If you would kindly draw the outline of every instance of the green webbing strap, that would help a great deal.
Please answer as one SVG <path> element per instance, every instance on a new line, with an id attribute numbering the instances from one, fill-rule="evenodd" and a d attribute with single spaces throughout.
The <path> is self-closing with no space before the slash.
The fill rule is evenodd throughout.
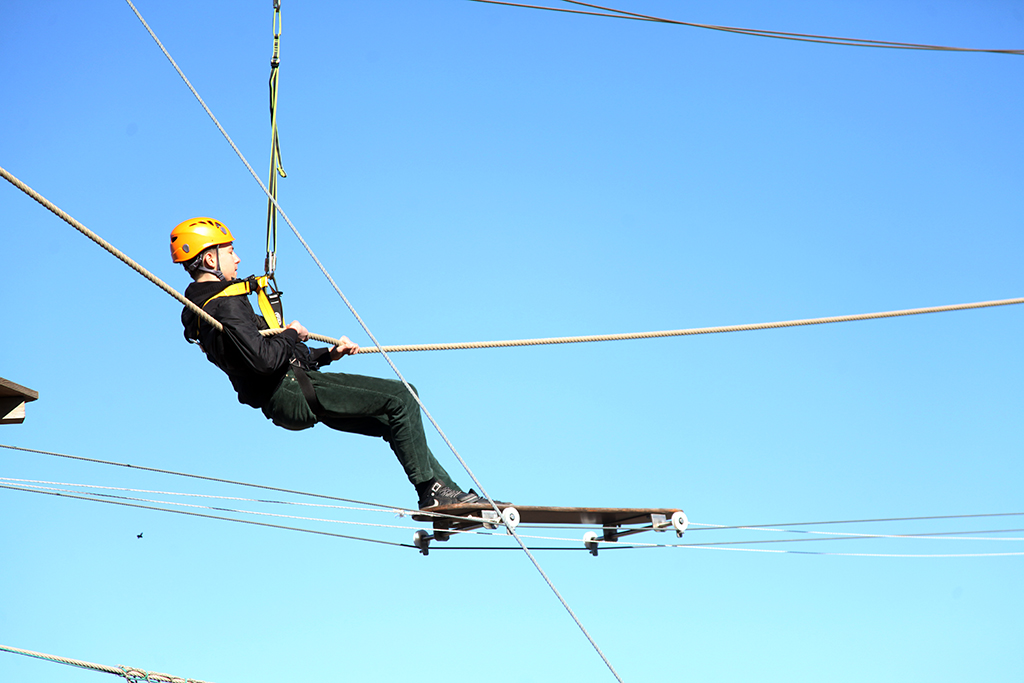
<path id="1" fill-rule="evenodd" d="M 278 93 L 279 65 L 279 51 L 281 28 L 280 0 L 274 0 L 273 41 L 273 50 L 269 83 L 270 93 L 270 111 L 272 138 L 272 143 L 268 189 L 272 199 L 268 198 L 267 233 L 267 254 L 265 268 L 267 275 L 272 278 L 276 269 L 277 230 L 277 212 L 274 204 L 277 198 L 277 177 L 287 177 L 281 161 L 276 114 Z"/>

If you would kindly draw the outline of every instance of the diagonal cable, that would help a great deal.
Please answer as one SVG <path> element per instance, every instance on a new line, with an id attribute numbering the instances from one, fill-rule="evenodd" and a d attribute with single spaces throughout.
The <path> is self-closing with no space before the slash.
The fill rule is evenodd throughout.
<path id="1" fill-rule="evenodd" d="M 131 0 L 126 0 L 127 3 L 207 113 L 256 181 L 335 290 L 396 375 L 413 397 L 455 456 L 496 512 L 500 515 L 498 508 L 460 454 L 445 434 L 411 386 L 385 351 L 334 280 L 306 242 L 227 133 L 142 16 Z M 550 579 L 525 544 L 510 527 L 510 531 L 517 540 L 525 553 L 559 601 L 604 662 L 615 678 L 621 683 L 622 679 Z"/>

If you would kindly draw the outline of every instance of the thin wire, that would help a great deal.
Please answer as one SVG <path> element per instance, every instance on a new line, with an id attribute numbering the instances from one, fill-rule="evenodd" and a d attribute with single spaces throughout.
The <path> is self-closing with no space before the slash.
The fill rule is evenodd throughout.
<path id="1" fill-rule="evenodd" d="M 885 535 L 873 534 L 847 534 L 824 537 L 808 538 L 763 539 L 740 541 L 729 541 L 683 544 L 687 546 L 714 546 L 804 542 L 825 541 L 837 541 L 886 538 L 891 539 L 951 540 L 994 541 L 1022 541 L 1024 538 L 982 538 L 966 537 L 970 534 L 1022 532 L 1024 529 L 999 529 L 991 530 L 959 531 Z"/>
<path id="2" fill-rule="evenodd" d="M 26 485 L 45 485 L 75 487 L 83 489 L 96 489 L 116 491 L 211 499 L 272 504 L 366 512 L 387 512 L 404 514 L 410 511 L 388 508 L 362 507 L 333 505 L 269 499 L 259 499 L 194 493 L 107 486 L 101 485 L 25 479 L 4 477 L 0 477 L 0 481 L 19 483 Z"/>
<path id="3" fill-rule="evenodd" d="M 881 518 L 850 520 L 840 520 L 809 522 L 802 522 L 775 524 L 745 525 L 739 526 L 726 526 L 691 522 L 689 526 L 709 527 L 705 529 L 693 529 L 694 531 L 713 530 L 746 529 L 757 529 L 767 527 L 779 527 L 813 525 L 890 522 L 897 521 L 915 521 L 945 519 L 962 519 L 988 517 L 1017 516 L 1024 516 L 1024 512 L 1010 512 L 1008 513 L 988 513 L 953 515 Z"/>
<path id="4" fill-rule="evenodd" d="M 0 489 L 5 489 L 39 494 L 122 506 L 218 520 L 313 534 L 345 539 L 362 541 L 391 546 L 413 548 L 413 545 L 323 531 L 272 524 L 264 522 L 212 515 L 184 510 L 179 510 L 143 505 L 136 503 L 85 496 L 4 485 L 0 484 Z"/>
<path id="5" fill-rule="evenodd" d="M 729 541 L 698 543 L 672 544 L 648 544 L 638 543 L 642 546 L 649 545 L 653 547 L 688 547 L 797 542 L 808 541 L 840 541 L 844 540 L 885 539 L 935 540 L 1004 541 L 1024 541 L 1024 538 L 989 537 L 981 538 L 967 535 L 986 533 L 1007 533 L 1024 531 L 1024 529 L 999 529 L 997 530 L 987 530 L 936 532 L 913 534 L 893 535 L 853 534 L 823 538 L 777 539 L 764 539 L 748 541 Z M 578 539 L 572 538 L 531 535 L 522 534 L 522 537 L 534 540 L 572 542 Z M 594 541 L 602 543 L 620 543 L 623 541 L 598 539 Z"/>
<path id="6" fill-rule="evenodd" d="M 753 552 L 779 554 L 815 555 L 828 556 L 853 557 L 900 558 L 959 558 L 1024 556 L 1024 552 L 978 553 L 938 554 L 906 554 L 884 553 L 844 553 L 817 551 L 803 551 L 757 548 L 744 548 L 713 546 L 700 546 L 681 545 L 677 546 L 667 546 L 686 548 L 694 550 L 710 550 L 744 552 Z"/>
<path id="7" fill-rule="evenodd" d="M 108 498 L 136 503 L 143 502 L 239 514 L 244 514 L 314 522 L 344 524 L 377 528 L 403 530 L 415 530 L 421 526 L 394 525 L 281 514 L 258 511 L 182 503 L 173 501 L 159 500 L 45 486 L 40 484 L 48 483 L 60 486 L 89 487 L 89 485 L 49 482 L 24 483 L 22 487 L 0 485 L 0 488 L 28 492 L 40 492 L 53 491 L 80 495 L 68 496 L 94 502 L 106 502 Z M 487 536 L 498 535 L 494 532 L 472 529 L 448 529 L 447 533 L 452 535 L 463 534 Z M 444 515 L 437 514 L 436 517 L 448 517 L 462 521 L 488 523 L 492 520 L 467 516 Z M 169 492 L 153 492 L 169 495 L 191 496 L 207 498 L 223 498 L 218 496 Z M 248 500 L 252 502 L 281 503 L 285 501 L 257 501 L 249 499 L 222 497 L 231 500 Z M 131 491 L 140 490 L 95 486 L 101 489 Z M 28 482 L 32 480 L 0 478 L 0 481 Z M 151 508 L 129 504 L 128 507 L 140 507 L 171 512 L 175 511 L 162 508 Z M 546 539 L 572 542 L 576 539 Z M 545 540 L 545 537 L 532 537 L 526 537 Z M 403 547 L 414 547 L 407 544 L 399 544 Z M 381 511 L 379 510 L 363 509 L 363 511 Z M 321 507 L 339 507 L 337 506 L 317 506 Z"/>
<path id="8" fill-rule="evenodd" d="M 900 539 L 996 541 L 1022 541 L 1024 538 L 987 537 L 967 536 L 971 534 L 1020 532 L 1024 529 L 1001 529 L 997 530 L 985 530 L 919 533 L 913 534 L 850 534 L 835 532 L 817 532 L 834 535 L 828 538 L 774 539 L 765 539 L 749 541 L 730 541 L 689 544 L 676 544 L 670 547 L 693 546 L 714 546 L 837 540 L 858 540 L 882 538 Z M 156 503 L 239 514 L 248 514 L 314 522 L 347 524 L 372 527 L 410 530 L 416 527 L 339 520 L 253 511 L 130 497 L 111 494 L 95 493 L 48 487 L 39 485 L 25 484 L 30 488 L 73 493 L 138 502 Z M 575 541 L 569 538 L 528 535 L 522 534 L 522 538 L 553 541 Z M 61 484 L 53 482 L 41 482 L 67 486 L 88 486 L 76 484 Z M 450 530 L 456 533 L 476 533 L 471 530 Z M 109 490 L 115 487 L 95 487 Z M 28 489 L 11 487 L 18 491 Z M 5 481 L 13 481 L 7 478 L 0 478 Z M 618 541 L 603 541 L 607 543 L 614 543 Z M 169 494 L 173 495 L 193 495 L 191 494 Z"/>
<path id="9" fill-rule="evenodd" d="M 4 448 L 12 450 L 80 461 L 171 475 L 239 486 L 317 498 L 357 504 L 404 512 L 413 512 L 403 508 L 315 493 L 225 479 L 144 466 L 59 453 L 4 444 L 0 444 L 0 448 Z"/>
<path id="10" fill-rule="evenodd" d="M 299 503 L 287 501 L 264 500 L 202 494 L 162 491 L 62 482 L 57 482 L 0 477 L 0 481 L 15 482 L 32 489 L 42 489 L 139 502 L 156 503 L 240 514 L 248 514 L 306 521 L 345 524 L 382 528 L 410 530 L 417 527 L 329 519 L 191 504 L 90 492 L 57 487 L 70 487 L 154 494 L 264 503 L 294 505 L 347 510 L 382 512 L 382 509 Z M 830 538 L 775 539 L 744 541 L 725 541 L 683 545 L 730 545 L 805 541 L 810 540 L 857 540 L 883 538 L 898 539 L 947 540 L 1024 541 L 1024 538 L 1007 537 L 983 538 L 968 535 L 986 533 L 1004 533 L 1024 531 L 1024 529 L 1006 529 L 983 531 L 960 531 L 905 534 L 872 534 L 756 528 L 757 531 L 828 535 Z M 521 534 L 523 539 L 573 542 L 575 538 L 553 537 Z M 571 527 L 524 524 L 520 526 L 533 529 L 542 528 L 566 529 Z M 473 530 L 454 530 L 450 533 L 478 533 Z M 461 521 L 473 521 L 477 518 L 461 517 Z M 594 527 L 604 529 L 617 527 Z"/>
<path id="11" fill-rule="evenodd" d="M 88 491 L 76 490 L 38 484 L 23 484 L 23 487 L 10 486 L 11 490 L 34 491 L 40 490 L 51 491 L 57 491 L 107 499 L 113 499 L 137 502 L 144 502 L 223 512 L 289 519 L 312 522 L 330 523 L 403 530 L 411 530 L 419 528 L 411 526 L 340 520 L 257 511 L 186 503 L 173 501 L 159 500 Z M 451 530 L 451 533 L 473 533 L 468 530 Z M 198 494 L 176 494 L 170 493 L 167 495 L 180 495 L 185 496 Z M 76 484 L 65 484 L 65 486 L 81 486 Z M 3 481 L 11 481 L 5 478 L 0 478 Z M 258 501 L 262 502 L 279 502 L 277 501 Z M 202 496 L 215 498 L 217 496 Z M 111 487 L 96 487 L 100 488 L 113 488 Z"/>
<path id="12" fill-rule="evenodd" d="M 827 538 L 736 541 L 709 542 L 708 545 L 718 545 L 730 543 L 748 543 L 785 542 L 793 540 L 845 540 L 849 539 L 918 538 L 928 539 L 942 535 L 952 539 L 957 534 L 967 534 L 990 533 L 983 531 L 953 531 L 937 533 L 901 534 L 880 534 L 835 532 L 808 530 L 797 530 L 762 528 L 750 529 L 756 531 L 810 535 L 828 536 Z M 568 526 L 521 524 L 518 526 L 533 529 L 550 529 L 565 530 L 584 525 Z M 969 540 L 1024 541 L 1024 537 L 1005 538 L 1005 537 L 979 539 L 974 537 L 956 540 Z M 615 531 L 619 527 L 595 526 L 589 526 L 585 528 Z M 1024 529 L 1001 529 L 992 531 L 992 533 L 1002 533 L 1020 531 Z M 531 536 L 528 538 L 548 538 L 548 540 L 574 540 L 554 537 L 548 537 Z M 688 531 L 698 529 L 688 528 Z M 691 527 L 696 523 L 690 522 Z M 947 540 L 937 538 L 933 540 Z"/>
<path id="13" fill-rule="evenodd" d="M 484 522 L 483 518 L 477 518 L 443 513 L 427 510 L 416 510 L 395 506 L 302 491 L 187 473 L 118 462 L 59 453 L 4 444 L 0 444 L 0 448 L 88 462 L 190 478 L 297 495 L 352 503 L 379 508 L 402 516 L 417 515 L 440 519 L 466 520 Z"/>
<path id="14" fill-rule="evenodd" d="M 473 521 L 484 521 L 480 519 L 408 509 L 387 505 L 296 490 L 144 466 L 4 444 L 0 444 L 0 448 L 110 466 L 120 467 L 232 485 L 363 505 L 369 508 L 359 508 L 263 499 L 253 499 L 168 492 L 126 488 L 118 490 L 176 495 L 187 495 L 276 504 L 305 505 L 311 506 L 366 511 L 379 510 L 401 515 L 412 514 L 422 514 L 426 516 Z M 783 527 L 865 523 L 877 523 L 907 521 L 919 521 L 1024 516 L 1024 512 L 1006 512 L 1002 513 L 977 513 L 971 514 L 876 518 L 766 524 L 722 525 L 690 521 L 690 531 L 756 530 L 761 531 L 787 531 Z M 525 524 L 522 526 L 536 529 L 545 528 L 557 529 L 576 528 L 557 525 L 533 525 Z M 53 484 L 58 482 L 40 482 L 36 480 L 17 480 L 9 478 L 0 478 L 2 480 Z M 77 486 L 99 488 L 116 488 L 81 484 L 73 484 Z M 870 535 L 860 534 L 864 537 L 888 537 L 892 535 Z M 831 535 L 835 532 L 812 532 Z"/>
<path id="15" fill-rule="evenodd" d="M 562 0 L 569 3 L 604 10 L 604 12 L 595 12 L 511 2 L 500 0 L 470 0 L 481 3 L 592 16 L 653 22 L 692 27 L 753 36 L 823 44 L 860 47 L 933 51 L 990 53 L 1014 55 L 1024 55 L 1024 50 L 1014 49 L 999 49 L 965 48 L 902 42 L 849 38 L 821 35 L 774 31 L 688 22 L 635 13 L 573 0 Z"/>
<path id="16" fill-rule="evenodd" d="M 667 548 L 686 548 L 698 550 L 725 550 L 766 553 L 856 557 L 899 558 L 950 558 L 1024 556 L 1024 552 L 937 554 L 852 553 L 843 553 L 816 551 L 799 551 L 757 548 L 741 548 L 711 544 L 646 544 L 633 542 L 627 545 L 619 542 L 601 541 L 601 550 Z M 253 521 L 143 505 L 133 503 L 109 500 L 0 485 L 0 489 L 5 489 L 35 493 L 94 502 L 114 504 L 128 507 L 179 514 L 217 520 L 236 522 L 259 526 L 353 540 L 359 540 L 398 547 L 415 548 L 411 545 L 308 529 Z M 438 550 L 519 550 L 515 547 L 456 547 L 434 546 Z M 564 548 L 536 547 L 531 549 L 535 551 L 554 550 L 585 550 L 589 552 L 588 548 Z M 542 539 L 543 537 L 523 536 L 527 538 Z M 554 540 L 571 541 L 575 539 L 550 539 Z"/>
<path id="17" fill-rule="evenodd" d="M 850 557 L 893 558 L 924 558 L 928 559 L 947 558 L 968 558 L 1024 556 L 1024 552 L 921 554 L 869 553 L 845 553 L 818 551 L 803 551 L 755 548 L 744 548 L 709 546 L 694 546 L 683 544 L 634 544 L 630 545 L 619 545 L 601 546 L 599 552 L 635 549 L 640 550 L 662 548 L 687 548 L 695 550 L 718 550 L 740 552 Z M 472 550 L 520 550 L 515 547 L 460 546 L 430 548 L 432 553 L 435 550 L 449 551 Z M 551 550 L 564 551 L 591 552 L 585 547 L 537 547 L 532 550 L 541 551 Z"/>

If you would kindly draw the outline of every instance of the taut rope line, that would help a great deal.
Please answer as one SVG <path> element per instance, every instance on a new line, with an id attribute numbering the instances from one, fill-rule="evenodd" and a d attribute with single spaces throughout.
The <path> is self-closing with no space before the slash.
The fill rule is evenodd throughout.
<path id="1" fill-rule="evenodd" d="M 4 651 L 95 671 L 116 675 L 133 682 L 172 683 L 205 683 L 197 679 L 186 679 L 171 675 L 154 672 L 149 672 L 132 667 L 121 666 L 115 667 L 31 651 L 4 645 L 0 645 L 0 651 Z"/>
<path id="2" fill-rule="evenodd" d="M 497 348 L 644 339 L 785 328 L 898 317 L 1023 304 L 1024 298 L 1007 299 L 859 314 L 771 322 L 647 332 L 493 341 L 379 346 L 360 348 L 359 354 Z M 223 329 L 222 324 L 165 282 L 48 200 L 1 166 L 0 175 L 40 204 L 169 294 L 200 317 L 203 321 L 219 330 Z M 334 345 L 340 343 L 338 339 L 310 332 L 310 339 Z M 260 331 L 265 335 L 280 333 L 279 329 Z"/>
<path id="3" fill-rule="evenodd" d="M 205 322 L 213 326 L 219 331 L 223 330 L 222 324 L 159 278 L 68 214 L 31 188 L 5 169 L 0 166 L 0 176 L 28 195 L 40 204 L 99 245 L 169 294 L 198 315 Z"/>
<path id="4" fill-rule="evenodd" d="M 205 322 L 219 331 L 223 331 L 223 325 L 217 320 L 157 276 L 125 254 L 80 222 L 62 210 L 1 166 L 0 175 L 6 180 L 110 253 L 147 279 L 169 294 L 186 307 L 195 313 Z M 325 343 L 339 344 L 340 340 L 322 335 L 310 333 L 309 338 Z M 283 331 L 283 329 L 262 330 L 261 334 L 266 335 Z"/>
<path id="5" fill-rule="evenodd" d="M 387 346 L 382 348 L 389 353 L 419 351 L 432 351 L 511 347 L 613 341 L 685 336 L 795 327 L 887 318 L 1022 304 L 1024 298 L 1008 299 L 859 314 L 771 322 L 647 332 L 495 341 Z M 375 353 L 377 348 L 360 348 L 359 353 Z"/>

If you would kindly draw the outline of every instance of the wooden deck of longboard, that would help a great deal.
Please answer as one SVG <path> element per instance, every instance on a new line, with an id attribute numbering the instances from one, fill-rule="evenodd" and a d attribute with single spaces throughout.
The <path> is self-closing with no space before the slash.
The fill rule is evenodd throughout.
<path id="1" fill-rule="evenodd" d="M 613 508 L 530 506 L 498 504 L 499 511 L 513 506 L 518 511 L 520 523 L 531 524 L 620 526 L 625 525 L 650 523 L 653 515 L 662 515 L 667 519 L 680 510 L 676 508 Z M 424 522 L 433 521 L 435 525 L 459 521 L 448 517 L 480 517 L 484 511 L 493 511 L 492 507 L 486 503 L 476 503 L 468 505 L 440 506 L 429 510 L 429 514 L 413 514 L 413 520 Z"/>
<path id="2" fill-rule="evenodd" d="M 648 531 L 666 531 L 673 528 L 680 537 L 684 533 L 689 523 L 684 511 L 676 508 L 606 508 L 584 507 L 516 506 L 506 503 L 497 504 L 499 515 L 490 504 L 482 503 L 442 506 L 412 514 L 413 521 L 432 522 L 433 535 L 421 530 L 414 533 L 414 545 L 426 556 L 432 541 L 447 541 L 453 533 L 459 533 L 482 527 L 493 530 L 503 525 L 510 533 L 521 523 L 536 525 L 583 525 L 602 528 L 600 535 L 593 529 L 583 536 L 584 547 L 594 555 L 598 553 L 598 542 L 616 542 L 620 537 Z"/>

